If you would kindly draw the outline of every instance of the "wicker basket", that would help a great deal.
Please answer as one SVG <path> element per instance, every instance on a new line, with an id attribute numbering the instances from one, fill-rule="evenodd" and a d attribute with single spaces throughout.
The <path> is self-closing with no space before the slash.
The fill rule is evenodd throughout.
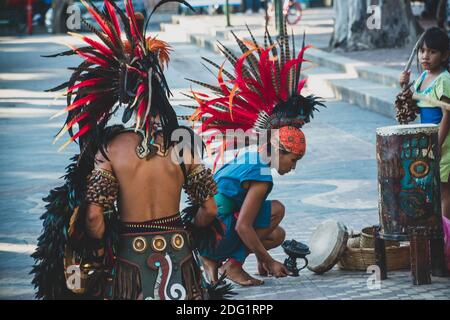
<path id="1" fill-rule="evenodd" d="M 350 236 L 347 242 L 347 247 L 354 248 L 359 248 L 360 246 L 360 234 L 356 235 Z"/>
<path id="2" fill-rule="evenodd" d="M 374 239 L 373 234 L 374 230 L 374 226 L 370 227 L 367 227 L 363 229 L 362 229 L 361 233 L 360 242 L 360 248 L 374 248 Z M 396 247 L 400 246 L 400 242 L 396 241 L 385 240 L 385 246 L 388 247 Z"/>
<path id="3" fill-rule="evenodd" d="M 368 267 L 375 264 L 375 253 L 373 248 L 353 248 L 347 247 L 343 255 L 338 263 L 339 269 L 350 270 L 359 270 L 366 271 Z M 403 245 L 401 246 L 386 247 L 386 257 L 387 269 L 388 271 L 404 269 L 410 269 L 410 249 L 409 245 Z"/>

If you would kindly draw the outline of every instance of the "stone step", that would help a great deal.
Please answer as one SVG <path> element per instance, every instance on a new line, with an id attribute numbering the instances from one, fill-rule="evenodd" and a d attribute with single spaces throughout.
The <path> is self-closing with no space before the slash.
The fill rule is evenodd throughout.
<path id="1" fill-rule="evenodd" d="M 321 49 L 311 49 L 305 52 L 305 58 L 312 61 L 318 65 L 330 68 L 344 72 L 349 72 L 356 75 L 361 78 L 391 87 L 400 89 L 398 82 L 400 71 L 396 69 L 392 69 L 363 62 L 347 58 L 339 54 L 331 53 Z M 234 37 L 230 30 L 221 30 L 216 32 L 217 38 L 234 41 Z M 250 28 L 257 42 L 263 44 L 264 29 L 254 29 Z M 237 37 L 250 40 L 250 37 L 246 28 L 240 28 L 233 31 Z M 308 43 L 313 43 L 316 48 L 319 47 L 315 41 L 309 36 Z M 420 75 L 414 70 L 413 70 L 411 78 L 414 79 Z M 295 40 L 300 47 L 301 39 L 300 35 L 297 35 Z"/>
<path id="2" fill-rule="evenodd" d="M 387 87 L 381 84 L 374 83 L 363 79 L 358 78 L 348 73 L 339 72 L 335 70 L 320 66 L 311 69 L 307 71 L 308 81 L 308 88 L 312 93 L 325 99 L 336 99 L 345 101 L 365 109 L 371 110 L 388 117 L 395 118 L 395 111 L 393 105 L 398 89 Z"/>
<path id="3" fill-rule="evenodd" d="M 399 90 L 398 83 L 399 71 L 372 65 L 318 49 L 313 48 L 306 51 L 305 58 L 317 65 L 317 67 L 310 69 L 306 72 L 308 76 L 308 87 L 315 94 L 324 98 L 337 98 L 389 117 L 395 119 L 395 111 L 393 107 L 395 97 Z M 217 53 L 221 53 L 217 46 L 218 40 L 237 55 L 241 53 L 229 28 L 211 28 L 203 33 L 197 28 L 195 33 L 188 33 L 189 42 Z M 239 37 L 250 38 L 244 25 L 232 31 Z M 257 41 L 263 43 L 262 32 L 259 28 L 252 31 Z M 296 43 L 300 44 L 299 38 L 296 38 Z"/>

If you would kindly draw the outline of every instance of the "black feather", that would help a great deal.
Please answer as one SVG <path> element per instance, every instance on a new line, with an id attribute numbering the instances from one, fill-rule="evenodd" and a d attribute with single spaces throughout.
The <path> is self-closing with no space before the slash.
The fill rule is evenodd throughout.
<path id="1" fill-rule="evenodd" d="M 220 66 L 212 61 L 204 57 L 200 58 L 202 59 L 219 70 L 220 68 Z M 222 72 L 231 80 L 235 80 L 235 77 L 229 72 L 224 69 L 222 69 Z"/>
<path id="2" fill-rule="evenodd" d="M 252 53 L 248 55 L 246 59 L 250 67 L 250 70 L 256 80 L 260 83 L 261 83 L 261 79 L 259 73 L 258 61 L 257 60 L 255 56 Z M 248 53 L 249 49 L 243 42 L 243 41 L 238 38 L 232 30 L 231 32 L 239 46 L 243 54 Z"/>
<path id="3" fill-rule="evenodd" d="M 185 78 L 186 80 L 202 86 L 222 95 L 223 94 L 221 88 L 217 86 L 215 86 L 199 81 L 187 78 Z"/>
<path id="4" fill-rule="evenodd" d="M 182 211 L 181 216 L 184 224 L 187 230 L 189 230 L 193 237 L 194 241 L 194 247 L 199 249 L 199 251 L 203 251 L 209 249 L 213 249 L 217 244 L 216 237 L 218 236 L 222 237 L 224 233 L 223 227 L 220 221 L 216 218 L 211 224 L 206 227 L 197 227 L 192 223 L 199 209 L 199 205 L 193 205 L 191 204 Z"/>
<path id="5" fill-rule="evenodd" d="M 210 300 L 227 300 L 231 298 L 236 295 L 237 295 L 237 292 L 233 291 L 234 287 L 231 283 L 224 284 L 224 281 L 226 277 L 226 272 L 224 272 L 218 280 L 216 284 L 212 285 L 213 284 L 207 284 L 207 288 L 209 299 Z"/>
<path id="6" fill-rule="evenodd" d="M 46 58 L 52 58 L 62 56 L 67 56 L 76 55 L 77 53 L 73 50 L 72 49 L 60 53 L 48 55 L 41 55 L 41 57 Z M 78 50 L 82 52 L 86 52 L 93 51 L 92 47 L 88 46 L 84 46 L 86 47 L 81 47 L 76 50 Z"/>
<path id="7" fill-rule="evenodd" d="M 301 70 L 302 64 L 302 62 L 300 62 L 297 66 L 296 74 L 295 87 L 296 88 L 297 88 L 299 83 Z M 305 40 L 306 34 L 304 31 L 302 45 L 302 51 L 305 47 Z"/>

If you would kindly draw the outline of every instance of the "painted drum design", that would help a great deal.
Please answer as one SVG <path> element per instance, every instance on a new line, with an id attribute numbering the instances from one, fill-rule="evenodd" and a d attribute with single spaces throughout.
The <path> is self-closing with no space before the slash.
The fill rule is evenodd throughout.
<path id="1" fill-rule="evenodd" d="M 379 212 L 381 227 L 380 237 L 387 240 L 408 240 L 408 227 L 424 226 L 431 237 L 442 237 L 442 231 L 441 222 L 438 135 L 439 126 L 427 124 L 425 125 L 406 125 L 385 127 L 377 129 L 377 154 L 379 201 Z"/>

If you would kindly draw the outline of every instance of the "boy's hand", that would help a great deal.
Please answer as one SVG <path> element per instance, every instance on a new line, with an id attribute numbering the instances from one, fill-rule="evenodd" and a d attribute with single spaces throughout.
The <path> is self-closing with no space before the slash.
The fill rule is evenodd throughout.
<path id="1" fill-rule="evenodd" d="M 283 264 L 275 260 L 271 261 L 263 264 L 265 268 L 269 275 L 275 276 L 277 278 L 281 277 L 285 277 L 291 274 Z"/>
<path id="2" fill-rule="evenodd" d="M 403 71 L 400 76 L 399 82 L 402 88 L 408 85 L 410 81 L 411 70 L 407 70 L 409 71 Z"/>

